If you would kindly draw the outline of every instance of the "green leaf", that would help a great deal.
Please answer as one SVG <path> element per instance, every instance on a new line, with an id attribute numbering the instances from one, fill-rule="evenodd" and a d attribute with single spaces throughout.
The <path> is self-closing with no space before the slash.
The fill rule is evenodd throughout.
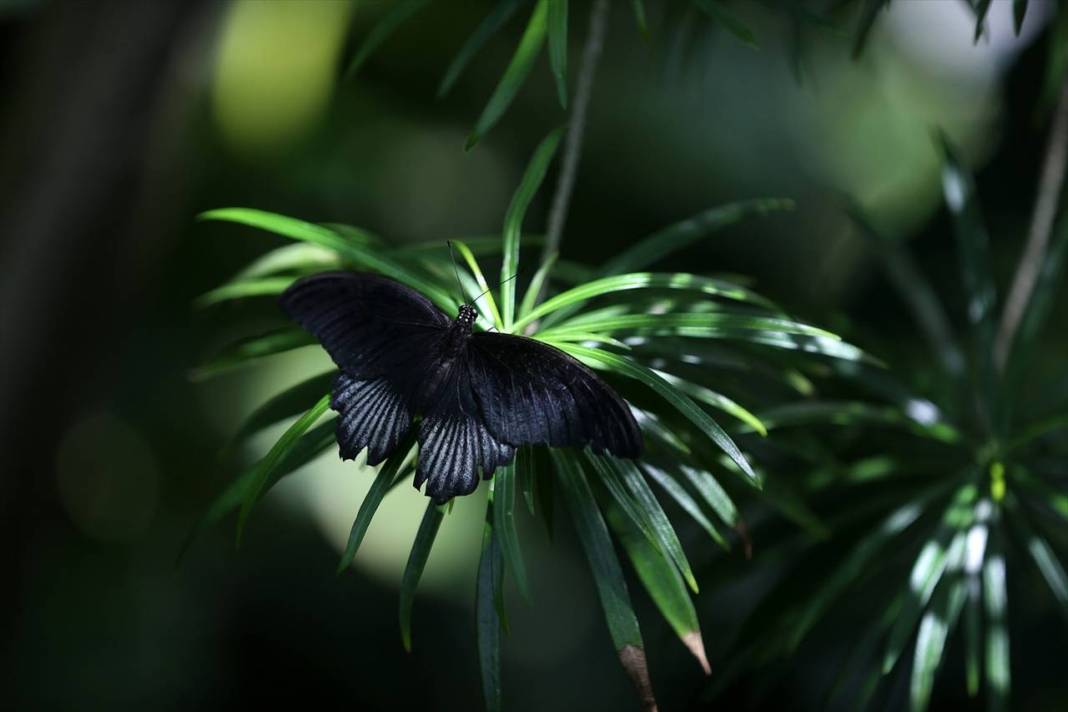
<path id="1" fill-rule="evenodd" d="M 386 493 L 391 489 L 403 464 L 411 457 L 414 440 L 413 436 L 409 436 L 387 460 L 377 473 L 371 487 L 362 501 L 350 531 L 346 546 L 338 564 L 337 573 L 342 573 L 350 567 L 356 555 L 373 517 Z"/>
<path id="2" fill-rule="evenodd" d="M 697 594 L 698 586 L 685 553 L 673 527 L 638 468 L 630 461 L 607 457 L 599 457 L 587 452 L 589 459 L 623 510 L 646 535 L 652 545 L 664 553 L 676 566 L 690 588 Z"/>
<path id="3" fill-rule="evenodd" d="M 294 239 L 312 243 L 332 250 L 357 266 L 386 275 L 419 291 L 449 313 L 454 313 L 458 305 L 448 293 L 399 262 L 388 256 L 380 249 L 369 249 L 364 245 L 326 227 L 262 211 L 242 208 L 222 208 L 200 214 L 199 220 L 218 220 L 237 223 L 261 229 Z"/>
<path id="4" fill-rule="evenodd" d="M 632 6 L 635 17 L 635 20 L 640 33 L 643 35 L 648 36 L 648 28 L 643 0 L 632 0 Z"/>
<path id="5" fill-rule="evenodd" d="M 1011 683 L 1009 637 L 1007 614 L 1007 595 L 1005 559 L 996 540 L 992 538 L 991 544 L 992 554 L 987 557 L 983 567 L 983 581 L 984 603 L 987 624 L 986 629 L 985 664 L 986 680 L 989 708 L 995 711 L 1007 709 Z"/>
<path id="6" fill-rule="evenodd" d="M 1020 34 L 1026 14 L 1028 6 L 1028 0 L 1014 0 L 1013 5 L 1014 28 L 1016 35 Z"/>
<path id="7" fill-rule="evenodd" d="M 589 486 L 585 473 L 579 461 L 570 455 L 551 448 L 550 453 L 559 474 L 558 482 L 562 485 L 562 489 L 578 535 L 590 565 L 612 639 L 617 651 L 629 646 L 643 648 L 643 643 L 637 619 L 632 608 L 624 579 L 606 525 Z"/>
<path id="8" fill-rule="evenodd" d="M 720 2 L 716 0 L 694 0 L 695 4 L 709 17 L 745 44 L 751 47 L 757 47 L 755 36 L 749 28 Z"/>
<path id="9" fill-rule="evenodd" d="M 536 484 L 535 480 L 537 476 L 534 464 L 534 454 L 530 445 L 517 448 L 515 466 L 517 480 L 525 502 L 531 516 L 536 515 Z"/>
<path id="10" fill-rule="evenodd" d="M 767 430 L 764 423 L 756 416 L 736 402 L 725 396 L 712 390 L 660 370 L 654 368 L 655 372 L 671 384 L 699 402 L 704 403 L 734 417 L 762 436 L 767 436 Z"/>
<path id="11" fill-rule="evenodd" d="M 888 6 L 890 0 L 861 0 L 860 6 L 861 8 L 852 53 L 854 59 L 858 58 L 864 49 L 879 12 Z"/>
<path id="12" fill-rule="evenodd" d="M 924 712 L 928 707 L 936 673 L 940 665 L 949 633 L 954 629 L 966 597 L 965 583 L 960 578 L 951 582 L 944 582 L 930 608 L 924 615 L 920 623 L 916 643 L 910 688 L 911 709 L 915 712 Z"/>
<path id="13" fill-rule="evenodd" d="M 770 430 L 801 426 L 809 427 L 824 424 L 839 426 L 868 425 L 882 425 L 904 427 L 917 435 L 944 443 L 959 443 L 963 437 L 956 428 L 923 410 L 921 418 L 910 417 L 896 408 L 887 406 L 876 406 L 860 401 L 816 401 L 791 403 L 762 411 L 759 416 L 763 424 Z"/>
<path id="14" fill-rule="evenodd" d="M 315 244 L 298 243 L 284 245 L 269 251 L 254 260 L 232 278 L 231 283 L 278 275 L 279 273 L 296 274 L 304 274 L 338 268 L 342 265 L 337 252 Z"/>
<path id="15" fill-rule="evenodd" d="M 546 29 L 547 0 L 539 0 L 510 63 L 466 141 L 465 149 L 469 150 L 495 125 L 508 108 L 529 74 L 545 41 Z"/>
<path id="16" fill-rule="evenodd" d="M 643 463 L 643 470 L 659 484 L 679 505 L 692 518 L 705 530 L 714 541 L 726 550 L 730 548 L 728 542 L 705 515 L 698 504 L 691 496 L 689 492 L 671 475 L 665 470 Z"/>
<path id="17" fill-rule="evenodd" d="M 878 553 L 899 534 L 913 524 L 923 512 L 924 501 L 911 501 L 894 510 L 872 531 L 861 538 L 844 559 L 836 565 L 829 577 L 823 580 L 818 590 L 806 600 L 801 609 L 791 617 L 791 626 L 788 632 L 790 650 L 795 651 L 803 638 L 823 613 L 861 574 Z"/>
<path id="18" fill-rule="evenodd" d="M 678 471 L 682 473 L 705 502 L 728 527 L 736 527 L 739 521 L 738 510 L 734 502 L 711 472 L 695 468 L 687 464 L 679 464 Z"/>
<path id="19" fill-rule="evenodd" d="M 188 376 L 194 381 L 201 381 L 235 369 L 269 356 L 312 345 L 316 343 L 315 339 L 308 333 L 298 329 L 286 328 L 263 335 L 243 340 L 225 349 L 206 363 L 192 370 Z"/>
<path id="20" fill-rule="evenodd" d="M 528 206 L 544 180 L 549 165 L 557 149 L 562 133 L 560 128 L 550 133 L 537 147 L 512 198 L 504 219 L 502 238 L 503 246 L 500 293 L 503 316 L 504 331 L 511 332 L 515 314 L 515 294 L 516 290 L 515 277 L 518 272 L 521 229 Z M 538 8 L 543 8 L 546 0 L 540 0 Z"/>
<path id="21" fill-rule="evenodd" d="M 203 294 L 194 301 L 194 305 L 198 308 L 206 308 L 227 301 L 249 297 L 279 295 L 294 282 L 296 277 L 289 277 L 268 277 L 257 279 L 250 279 L 231 282 L 209 291 Z"/>
<path id="22" fill-rule="evenodd" d="M 411 549 L 402 578 L 399 597 L 399 623 L 402 640 L 405 650 L 410 652 L 412 648 L 411 637 L 411 619 L 416 589 L 429 556 L 431 549 L 444 516 L 445 509 L 431 500 L 428 503 Z"/>
<path id="23" fill-rule="evenodd" d="M 675 408 L 708 437 L 736 463 L 741 471 L 748 477 L 748 481 L 759 488 L 760 482 L 745 457 L 725 431 L 703 410 L 687 396 L 651 370 L 623 356 L 572 344 L 560 344 L 561 349 L 580 359 L 601 364 L 621 375 L 638 380 L 650 388 Z"/>
<path id="24" fill-rule="evenodd" d="M 501 548 L 493 526 L 493 498 L 488 503 L 482 542 L 482 549 L 476 582 L 476 615 L 479 658 L 484 701 L 487 712 L 498 712 L 502 709 L 501 694 L 501 670 L 500 647 L 503 624 L 501 615 L 504 565 Z"/>
<path id="25" fill-rule="evenodd" d="M 985 22 L 992 0 L 976 0 L 973 7 L 976 17 L 976 21 L 973 42 L 977 43 L 982 36 L 984 29 Z"/>
<path id="26" fill-rule="evenodd" d="M 548 0 L 548 17 L 547 21 L 550 65 L 555 79 L 560 103 L 563 108 L 567 108 L 567 71 L 568 7 L 568 0 Z"/>
<path id="27" fill-rule="evenodd" d="M 978 575 L 973 573 L 968 576 L 968 588 L 965 612 L 964 635 L 966 682 L 968 695 L 973 698 L 978 694 L 980 686 L 980 663 L 982 655 L 981 642 L 981 614 L 980 605 L 981 585 Z"/>
<path id="28" fill-rule="evenodd" d="M 479 288 L 479 295 L 486 299 L 488 308 L 495 325 L 499 330 L 503 328 L 503 322 L 491 289 L 471 249 L 463 241 L 452 241 L 451 243 L 462 256 L 474 276 Z"/>
<path id="29" fill-rule="evenodd" d="M 996 294 L 991 274 L 989 251 L 989 239 L 980 212 L 974 184 L 971 176 L 962 166 L 948 140 L 942 135 L 944 158 L 942 177 L 944 199 L 953 220 L 967 301 L 966 310 L 973 336 L 973 355 L 975 362 L 983 415 L 990 429 L 998 426 L 997 378 L 993 361 L 993 349 Z"/>
<path id="30" fill-rule="evenodd" d="M 706 674 L 710 672 L 696 611 L 677 568 L 667 561 L 658 549 L 654 547 L 630 519 L 622 513 L 618 507 L 609 505 L 606 509 L 607 520 L 612 530 L 621 543 L 639 578 L 662 615 L 697 660 Z"/>
<path id="31" fill-rule="evenodd" d="M 385 15 L 376 23 L 354 55 L 345 72 L 345 79 L 352 79 L 370 56 L 406 21 L 428 4 L 428 0 L 396 0 Z"/>
<path id="32" fill-rule="evenodd" d="M 784 319 L 723 311 L 718 313 L 705 313 L 629 314 L 595 320 L 584 320 L 578 328 L 567 322 L 539 332 L 538 338 L 552 339 L 558 334 L 565 334 L 574 328 L 591 332 L 607 332 L 630 331 L 641 334 L 662 334 L 703 338 L 716 338 L 746 340 L 763 343 L 764 336 L 769 334 L 788 338 L 793 337 L 814 338 L 836 341 L 837 337 L 814 327 Z"/>
<path id="33" fill-rule="evenodd" d="M 546 285 L 550 273 L 557 260 L 557 253 L 553 252 L 544 259 L 528 286 L 518 312 L 519 319 L 513 327 L 516 332 L 530 320 L 524 320 L 534 309 L 538 299 Z"/>
<path id="34" fill-rule="evenodd" d="M 621 568 L 613 547 L 607 527 L 591 491 L 581 464 L 576 458 L 552 449 L 550 453 L 554 461 L 567 504 L 591 569 L 612 640 L 622 663 L 635 685 L 646 708 L 651 709 L 655 706 L 644 653 L 644 646 L 637 619 L 633 610 Z"/>
<path id="35" fill-rule="evenodd" d="M 585 283 L 554 296 L 531 310 L 516 323 L 517 329 L 541 317 L 563 308 L 583 303 L 591 299 L 632 290 L 658 289 L 684 290 L 707 295 L 747 302 L 774 309 L 773 303 L 742 287 L 722 280 L 685 273 L 645 273 L 631 273 L 602 278 Z"/>
<path id="36" fill-rule="evenodd" d="M 240 510 L 237 531 L 237 540 L 240 544 L 245 525 L 253 507 L 265 492 L 272 473 L 282 462 L 288 452 L 292 450 L 301 436 L 330 408 L 330 395 L 325 395 L 315 405 L 290 426 L 255 467 Z"/>
<path id="37" fill-rule="evenodd" d="M 243 422 L 233 439 L 237 441 L 245 438 L 269 426 L 299 414 L 304 410 L 307 403 L 330 391 L 338 373 L 335 369 L 303 381 L 275 395 L 253 411 Z"/>
<path id="38" fill-rule="evenodd" d="M 483 20 L 475 31 L 467 40 L 451 62 L 438 88 L 437 94 L 440 99 L 450 91 L 473 57 L 480 50 L 487 40 L 504 26 L 519 7 L 524 4 L 525 0 L 501 0 Z"/>
<path id="39" fill-rule="evenodd" d="M 530 597 L 525 568 L 515 520 L 517 479 L 515 463 L 497 469 L 494 478 L 494 530 L 498 539 L 506 566 L 511 573 L 521 594 L 529 601 Z"/>
<path id="40" fill-rule="evenodd" d="M 270 473 L 265 489 L 269 490 L 281 478 L 292 473 L 315 458 L 336 443 L 335 422 L 331 419 L 312 428 L 299 439 L 294 447 L 287 452 L 279 464 Z M 198 519 L 185 539 L 177 557 L 180 561 L 201 532 L 207 527 L 215 524 L 228 514 L 238 508 L 244 500 L 247 492 L 257 473 L 257 468 L 253 466 L 240 475 L 214 499 L 207 509 Z"/>
<path id="41" fill-rule="evenodd" d="M 671 225 L 645 238 L 607 261 L 599 272 L 600 277 L 637 271 L 668 258 L 677 252 L 705 238 L 750 216 L 759 216 L 794 209 L 794 201 L 786 199 L 760 199 L 733 203 L 703 211 L 687 219 Z"/>
<path id="42" fill-rule="evenodd" d="M 924 277 L 909 253 L 897 239 L 892 239 L 880 233 L 857 205 L 849 205 L 847 211 L 869 244 L 875 249 L 892 284 L 900 297 L 910 309 L 914 319 L 922 331 L 947 372 L 955 375 L 962 372 L 965 364 L 948 319 L 936 293 L 929 281 Z"/>
<path id="43" fill-rule="evenodd" d="M 963 560 L 967 538 L 967 527 L 971 527 L 975 488 L 968 486 L 960 489 L 943 516 L 943 521 L 933 536 L 926 541 L 912 568 L 904 605 L 891 630 L 882 666 L 884 674 L 889 673 L 898 661 L 907 641 L 946 571 Z"/>

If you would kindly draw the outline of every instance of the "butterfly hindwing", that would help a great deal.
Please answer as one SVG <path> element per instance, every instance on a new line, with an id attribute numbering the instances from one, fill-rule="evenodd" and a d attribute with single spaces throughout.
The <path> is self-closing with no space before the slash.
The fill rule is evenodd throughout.
<path id="1" fill-rule="evenodd" d="M 441 503 L 452 497 L 468 494 L 477 487 L 480 472 L 488 479 L 496 468 L 511 461 L 514 456 L 514 448 L 495 437 L 485 425 L 474 396 L 465 361 L 462 357 L 456 359 L 446 367 L 447 371 L 429 396 L 419 433 L 419 457 L 415 483 L 417 488 L 427 481 L 426 494 Z"/>
<path id="2" fill-rule="evenodd" d="M 642 444 L 640 431 L 627 404 L 591 370 L 569 355 L 553 347 L 533 339 L 508 334 L 478 333 L 471 336 L 468 346 L 467 362 L 475 395 L 486 426 L 497 439 L 513 446 L 528 444 L 544 444 L 561 447 L 589 447 L 595 452 L 636 459 L 641 454 Z"/>
<path id="3" fill-rule="evenodd" d="M 336 379 L 331 399 L 331 407 L 338 412 L 336 435 L 342 459 L 354 459 L 364 447 L 368 448 L 367 461 L 368 465 L 376 465 L 382 462 L 393 452 L 410 428 L 412 417 L 405 398 L 387 379 L 381 377 L 364 380 L 354 378 L 341 372 Z"/>

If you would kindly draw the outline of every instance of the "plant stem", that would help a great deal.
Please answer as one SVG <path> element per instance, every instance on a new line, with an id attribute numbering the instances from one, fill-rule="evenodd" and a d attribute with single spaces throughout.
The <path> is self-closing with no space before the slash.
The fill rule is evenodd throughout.
<path id="1" fill-rule="evenodd" d="M 594 0 L 590 14 L 589 27 L 585 43 L 576 87 L 572 113 L 565 141 L 565 147 L 562 165 L 549 213 L 546 237 L 541 259 L 542 264 L 549 260 L 559 249 L 577 174 L 588 110 L 596 68 L 602 51 L 609 7 L 609 0 Z M 535 304 L 540 303 L 544 297 L 545 289 L 543 284 Z"/>
<path id="2" fill-rule="evenodd" d="M 1000 371 L 1004 370 L 1015 337 L 1025 312 L 1044 262 L 1064 182 L 1068 155 L 1068 76 L 1066 76 L 1059 97 L 1050 131 L 1027 242 L 1008 294 L 994 347 L 995 364 Z"/>

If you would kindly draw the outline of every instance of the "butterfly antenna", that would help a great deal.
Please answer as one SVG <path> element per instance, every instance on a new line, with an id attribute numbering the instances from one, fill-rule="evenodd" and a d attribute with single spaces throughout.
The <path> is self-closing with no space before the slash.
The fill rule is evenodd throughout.
<path id="1" fill-rule="evenodd" d="M 454 274 L 458 289 L 458 294 L 461 304 L 466 303 L 464 299 L 464 294 L 461 281 L 460 281 L 457 263 L 451 240 L 446 242 L 447 243 L 454 269 Z"/>
<path id="2" fill-rule="evenodd" d="M 497 285 L 498 287 L 514 279 L 519 275 L 516 273 L 506 279 L 502 281 Z M 476 301 L 483 296 L 492 290 L 494 288 L 490 288 L 478 295 L 475 299 Z"/>

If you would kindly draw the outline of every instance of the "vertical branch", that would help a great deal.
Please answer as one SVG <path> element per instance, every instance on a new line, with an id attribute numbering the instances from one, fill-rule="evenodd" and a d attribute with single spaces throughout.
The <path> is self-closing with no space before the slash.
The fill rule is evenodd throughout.
<path id="1" fill-rule="evenodd" d="M 595 72 L 602 51 L 609 6 L 608 0 L 594 0 L 590 14 L 589 27 L 583 51 L 572 112 L 565 141 L 565 148 L 562 165 L 549 213 L 546 238 L 540 263 L 545 264 L 559 249 L 576 177 Z M 545 286 L 543 285 L 535 303 L 540 302 L 544 295 Z"/>
<path id="2" fill-rule="evenodd" d="M 1068 78 L 1066 78 L 1061 90 L 1050 131 L 1027 242 L 1007 297 L 994 347 L 995 364 L 999 370 L 1004 370 L 1015 337 L 1034 289 L 1044 261 L 1064 182 L 1068 155 Z"/>

